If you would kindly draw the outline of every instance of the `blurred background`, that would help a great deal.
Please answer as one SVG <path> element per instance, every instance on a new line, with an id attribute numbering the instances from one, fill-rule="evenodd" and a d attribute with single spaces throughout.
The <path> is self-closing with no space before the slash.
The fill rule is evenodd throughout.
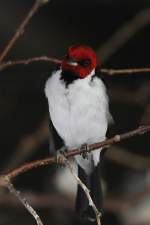
<path id="1" fill-rule="evenodd" d="M 38 56 L 45 55 L 62 59 L 68 46 L 75 44 L 86 44 L 92 46 L 97 52 L 98 58 L 103 68 L 127 68 L 150 67 L 150 0 L 144 0 L 75 0 L 51 0 L 50 3 L 40 8 L 27 27 L 23 35 L 19 39 L 5 60 L 23 59 Z M 32 160 L 39 159 L 49 156 L 49 135 L 51 148 L 59 148 L 62 143 L 53 128 L 49 131 L 48 108 L 47 101 L 44 95 L 44 88 L 45 82 L 50 75 L 55 66 L 46 62 L 37 62 L 29 65 L 22 65 L 10 67 L 0 72 L 0 168 L 1 174 Z M 120 143 L 109 148 L 101 157 L 101 173 L 104 192 L 104 209 L 102 221 L 102 225 L 150 225 L 150 135 L 146 134 Z M 39 214 L 45 225 L 53 224 L 54 225 L 81 224 L 74 212 L 75 182 L 69 174 L 63 167 L 51 165 L 47 167 L 34 170 L 19 176 L 14 181 L 15 187 L 19 189 Z M 139 73 L 141 74 L 105 76 L 105 81 L 107 85 L 110 101 L 110 107 L 115 123 L 109 135 L 124 132 L 150 122 L 150 74 Z M 0 0 L 0 53 L 2 51 L 33 4 L 32 0 Z M 0 225 L 28 225 L 35 224 L 34 218 L 24 208 L 7 190 L 0 188 Z"/>

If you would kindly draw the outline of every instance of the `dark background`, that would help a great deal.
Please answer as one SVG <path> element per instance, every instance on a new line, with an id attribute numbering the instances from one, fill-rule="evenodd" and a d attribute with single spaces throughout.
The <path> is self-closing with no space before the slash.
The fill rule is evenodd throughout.
<path id="1" fill-rule="evenodd" d="M 105 51 L 101 51 L 104 45 L 114 33 L 122 28 L 124 24 L 133 19 L 138 12 L 150 8 L 150 0 L 144 0 L 140 1 L 134 0 L 91 0 L 71 0 L 52 0 L 51 2 L 40 9 L 26 28 L 25 32 L 19 39 L 5 60 L 22 59 L 36 56 L 45 55 L 62 59 L 68 46 L 75 44 L 86 44 L 92 46 L 98 53 L 98 58 L 104 68 L 125 68 L 150 67 L 150 17 L 146 26 L 144 26 L 117 49 L 114 47 L 115 53 L 103 58 Z M 49 155 L 48 139 L 48 110 L 47 101 L 44 95 L 44 83 L 56 66 L 45 62 L 38 62 L 25 66 L 23 65 L 11 67 L 0 72 L 0 165 L 1 173 L 5 172 L 20 165 L 25 162 L 45 157 Z M 150 178 L 149 169 L 144 169 L 135 170 L 131 168 L 103 157 L 102 160 L 102 174 L 106 198 L 118 199 L 123 198 L 118 208 L 114 211 L 115 205 L 104 207 L 103 224 L 150 224 L 150 217 L 147 218 L 147 213 L 150 209 L 150 203 L 147 204 L 144 197 L 134 204 L 130 204 L 125 208 L 121 208 L 123 202 L 126 201 L 131 203 L 132 198 L 125 198 L 140 191 L 145 193 L 145 188 L 149 188 Z M 150 120 L 150 81 L 149 74 L 140 73 L 140 74 L 108 76 L 105 79 L 107 84 L 110 101 L 110 107 L 115 123 L 112 134 L 123 132 L 136 128 L 141 124 L 148 124 Z M 35 208 L 37 208 L 43 220 L 44 224 L 78 224 L 79 222 L 73 212 L 72 196 L 67 197 L 67 193 L 61 193 L 57 190 L 57 186 L 54 181 L 57 168 L 53 166 L 45 168 L 40 168 L 20 176 L 14 182 L 16 187 L 28 196 L 32 193 L 36 193 L 37 198 L 43 194 L 51 197 L 44 207 L 35 202 Z M 35 1 L 23 0 L 0 0 L 0 51 L 2 51 L 26 14 Z M 0 225 L 26 224 L 27 225 L 35 223 L 33 219 L 19 203 L 7 195 L 7 191 L 0 189 Z M 148 158 L 150 155 L 149 150 L 150 138 L 149 134 L 147 134 L 123 142 L 116 146 L 127 152 L 140 155 Z M 60 139 L 55 135 L 55 146 L 60 147 Z M 148 199 L 149 194 L 147 192 L 146 199 Z M 143 217 L 142 211 L 146 212 Z"/>

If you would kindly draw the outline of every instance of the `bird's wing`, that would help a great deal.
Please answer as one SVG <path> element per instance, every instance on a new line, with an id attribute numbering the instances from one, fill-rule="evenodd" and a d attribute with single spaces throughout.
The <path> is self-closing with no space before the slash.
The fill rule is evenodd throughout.
<path id="1" fill-rule="evenodd" d="M 54 128 L 50 118 L 49 119 L 49 151 L 51 156 L 53 156 L 56 152 L 56 148 L 54 138 Z"/>
<path id="2" fill-rule="evenodd" d="M 57 149 L 58 151 L 61 147 L 62 149 L 62 145 L 64 148 L 64 143 L 60 136 L 57 132 L 50 118 L 49 119 L 49 151 L 51 156 L 52 156 L 56 155 Z"/>

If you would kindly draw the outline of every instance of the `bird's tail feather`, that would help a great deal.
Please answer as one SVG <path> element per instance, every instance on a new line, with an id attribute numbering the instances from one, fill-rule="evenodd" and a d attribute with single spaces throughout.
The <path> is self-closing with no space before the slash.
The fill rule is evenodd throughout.
<path id="1" fill-rule="evenodd" d="M 78 176 L 87 187 L 90 191 L 90 194 L 94 203 L 99 211 L 101 212 L 102 210 L 102 206 L 103 198 L 101 185 L 100 180 L 100 173 L 99 164 L 98 166 L 94 168 L 93 172 L 89 175 L 86 174 L 83 169 L 79 166 L 78 167 Z M 95 214 L 91 206 L 89 206 L 89 203 L 87 198 L 84 192 L 80 186 L 78 186 L 76 202 L 76 211 L 82 218 L 87 220 L 94 221 L 95 219 Z"/>

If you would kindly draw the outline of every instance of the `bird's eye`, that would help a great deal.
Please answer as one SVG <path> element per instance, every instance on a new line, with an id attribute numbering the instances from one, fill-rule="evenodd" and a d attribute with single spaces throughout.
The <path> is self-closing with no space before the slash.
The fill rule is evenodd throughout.
<path id="1" fill-rule="evenodd" d="M 78 62 L 79 64 L 80 65 L 84 67 L 88 67 L 91 63 L 91 60 L 89 59 L 83 59 Z"/>

